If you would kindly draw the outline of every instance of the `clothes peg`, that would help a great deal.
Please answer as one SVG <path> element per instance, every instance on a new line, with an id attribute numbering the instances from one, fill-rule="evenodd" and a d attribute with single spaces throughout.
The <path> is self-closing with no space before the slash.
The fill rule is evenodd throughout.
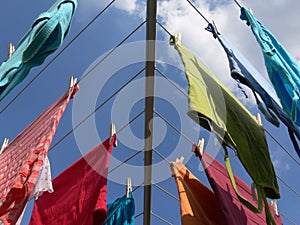
<path id="1" fill-rule="evenodd" d="M 72 76 L 71 75 L 69 86 L 69 93 L 70 93 L 73 87 L 77 82 L 77 78 L 75 78 Z"/>
<path id="2" fill-rule="evenodd" d="M 200 141 L 200 138 L 197 145 L 195 144 L 193 144 L 192 148 L 192 152 L 195 152 L 193 153 L 203 155 L 204 151 L 204 139 L 203 137 Z"/>
<path id="3" fill-rule="evenodd" d="M 180 46 L 181 44 L 181 33 L 178 33 L 176 36 L 172 35 L 170 36 L 169 43 L 172 45 L 176 45 Z"/>
<path id="4" fill-rule="evenodd" d="M 130 193 L 131 191 L 132 193 L 132 186 L 131 179 L 129 176 L 126 181 L 126 198 L 128 198 Z"/>
<path id="5" fill-rule="evenodd" d="M 177 157 L 176 162 L 180 162 L 183 163 L 184 157 L 182 156 L 178 159 Z"/>
<path id="6" fill-rule="evenodd" d="M 176 45 L 180 46 L 181 44 L 182 37 L 181 39 L 182 36 L 181 33 L 178 33 L 176 39 Z"/>
<path id="7" fill-rule="evenodd" d="M 277 199 L 275 199 L 271 201 L 271 205 L 272 205 L 274 212 L 275 210 L 275 215 L 278 216 L 279 216 L 278 208 L 277 203 Z"/>
<path id="8" fill-rule="evenodd" d="M 8 59 L 10 59 L 15 50 L 15 48 L 13 44 L 11 42 L 8 47 Z"/>
<path id="9" fill-rule="evenodd" d="M 9 139 L 7 138 L 5 138 L 2 145 L 0 152 L 0 155 L 8 145 Z"/>
<path id="10" fill-rule="evenodd" d="M 116 129 L 115 124 L 112 123 L 110 126 L 110 139 L 109 144 L 111 144 L 112 138 L 115 133 L 116 135 Z M 117 138 L 114 143 L 114 147 L 117 147 Z"/>
<path id="11" fill-rule="evenodd" d="M 257 123 L 262 126 L 262 123 L 260 113 L 258 113 L 257 116 Z"/>
<path id="12" fill-rule="evenodd" d="M 252 200 L 256 202 L 258 202 L 257 196 L 256 193 L 256 186 L 254 182 L 251 184 L 251 190 Z"/>

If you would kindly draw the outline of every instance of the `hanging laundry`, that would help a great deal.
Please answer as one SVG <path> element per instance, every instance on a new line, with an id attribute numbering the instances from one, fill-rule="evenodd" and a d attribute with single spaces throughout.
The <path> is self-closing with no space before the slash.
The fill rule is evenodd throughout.
<path id="1" fill-rule="evenodd" d="M 54 103 L 37 118 L 8 145 L 0 155 L 0 220 L 4 225 L 15 224 L 22 212 L 33 190 L 45 157 L 50 145 L 61 117 L 69 101 L 78 90 L 78 86 L 75 85 L 66 93 Z"/>
<path id="2" fill-rule="evenodd" d="M 171 165 L 172 174 L 175 180 L 177 185 L 180 202 L 180 209 L 182 225 L 220 225 L 225 224 L 218 206 L 214 193 L 203 184 L 179 161 L 175 162 L 171 162 L 170 167 Z"/>
<path id="3" fill-rule="evenodd" d="M 42 64 L 46 58 L 51 54 L 61 45 L 69 30 L 71 21 L 77 5 L 77 0 L 58 0 L 48 11 L 43 13 L 35 20 L 30 29 L 19 42 L 15 51 L 9 59 L 0 66 L 0 101 L 18 84 L 27 76 L 31 68 Z"/>
<path id="4" fill-rule="evenodd" d="M 119 198 L 112 202 L 107 205 L 107 216 L 105 221 L 102 225 L 134 225 L 135 204 L 132 192 L 129 192 L 128 198 L 125 194 L 123 197 Z"/>
<path id="5" fill-rule="evenodd" d="M 51 193 L 54 191 L 53 189 L 51 173 L 50 162 L 47 155 L 46 155 L 42 166 L 40 170 L 39 175 L 37 179 L 36 183 L 32 192 L 30 195 L 29 200 L 33 197 L 36 201 L 44 192 L 48 192 Z"/>
<path id="6" fill-rule="evenodd" d="M 275 172 L 270 156 L 266 139 L 263 127 L 257 123 L 256 119 L 222 83 L 208 70 L 206 66 L 193 55 L 182 45 L 175 40 L 175 47 L 179 54 L 185 67 L 185 71 L 189 86 L 189 108 L 188 115 L 197 123 L 208 130 L 213 132 L 225 148 L 227 146 L 235 150 L 238 157 L 244 167 L 255 183 L 262 201 L 264 196 L 274 199 L 280 198 L 279 189 Z"/>
<path id="7" fill-rule="evenodd" d="M 283 224 L 279 215 L 277 216 L 273 208 L 266 201 L 265 203 L 268 207 L 261 213 L 255 213 L 243 205 L 237 197 L 234 189 L 231 184 L 231 182 L 225 167 L 217 160 L 212 157 L 207 153 L 202 154 L 196 150 L 196 155 L 200 158 L 206 174 L 209 181 L 214 192 L 219 206 L 221 210 L 223 220 L 226 221 L 226 224 L 235 225 L 245 224 L 249 225 L 253 225 L 270 224 L 273 219 L 274 224 L 281 225 Z M 252 197 L 252 189 L 243 181 L 237 176 L 233 175 L 236 183 L 236 187 L 241 195 L 249 202 L 254 205 L 258 203 L 254 201 Z"/>
<path id="8" fill-rule="evenodd" d="M 233 78 L 252 89 L 254 95 L 259 109 L 264 114 L 266 119 L 270 122 L 276 126 L 279 126 L 278 118 L 286 125 L 289 131 L 290 136 L 295 150 L 300 158 L 300 150 L 297 142 L 295 139 L 294 134 L 300 141 L 300 129 L 290 118 L 283 109 L 274 89 L 271 85 L 241 53 L 235 48 L 231 44 L 224 36 L 219 33 L 215 25 L 215 24 L 210 23 L 206 29 L 212 33 L 214 37 L 218 39 L 219 43 L 221 44 L 225 51 L 228 57 L 231 74 Z M 265 105 L 265 108 L 256 95 L 257 92 L 263 101 Z M 275 114 L 274 116 L 273 111 Z"/>
<path id="9" fill-rule="evenodd" d="M 110 143 L 109 138 L 101 144 L 95 147 L 84 156 L 64 171 L 53 180 L 54 193 L 45 193 L 35 202 L 30 223 L 30 225 L 56 224 L 73 225 L 82 225 L 103 224 L 107 215 L 106 197 L 107 179 L 110 156 L 116 138 L 115 134 Z"/>
<path id="10" fill-rule="evenodd" d="M 33 190 L 32 191 L 28 200 L 29 202 L 33 197 L 36 201 L 44 192 L 48 192 L 51 193 L 55 190 L 53 190 L 51 174 L 50 165 L 50 163 L 47 155 L 46 155 L 42 166 L 39 172 L 38 178 L 37 179 Z M 23 210 L 22 214 L 21 215 L 16 223 L 16 225 L 20 225 L 22 221 L 26 207 L 28 203 L 27 203 Z"/>
<path id="11" fill-rule="evenodd" d="M 247 24 L 251 26 L 252 31 L 257 41 L 261 47 L 265 63 L 268 73 L 270 79 L 273 85 L 280 100 L 284 110 L 297 125 L 300 125 L 300 105 L 299 101 L 300 91 L 299 93 L 300 85 L 300 68 L 297 63 L 290 55 L 281 44 L 276 39 L 273 34 L 264 27 L 254 16 L 248 9 L 242 7 L 240 16 L 241 20 L 247 21 Z"/>

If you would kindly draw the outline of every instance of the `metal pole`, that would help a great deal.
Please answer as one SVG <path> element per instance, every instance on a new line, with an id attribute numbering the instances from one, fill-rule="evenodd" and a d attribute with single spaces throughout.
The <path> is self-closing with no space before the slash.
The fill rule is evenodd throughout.
<path id="1" fill-rule="evenodd" d="M 146 71 L 145 106 L 145 119 L 144 136 L 145 140 L 144 147 L 144 225 L 151 225 L 151 210 L 152 188 L 152 163 L 153 141 L 153 125 L 154 103 L 154 87 L 155 65 L 155 58 L 156 26 L 157 4 L 157 0 L 147 0 L 147 12 L 146 35 Z"/>

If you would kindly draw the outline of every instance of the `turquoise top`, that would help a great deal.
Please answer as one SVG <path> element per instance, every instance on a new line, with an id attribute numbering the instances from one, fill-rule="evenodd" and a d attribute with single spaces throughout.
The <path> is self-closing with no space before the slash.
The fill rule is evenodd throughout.
<path id="1" fill-rule="evenodd" d="M 132 192 L 130 192 L 128 197 L 124 196 L 115 200 L 107 205 L 108 211 L 107 217 L 103 225 L 134 225 L 135 204 Z"/>
<path id="2" fill-rule="evenodd" d="M 257 41 L 260 45 L 262 49 L 263 54 L 265 63 L 268 73 L 270 79 L 281 102 L 282 106 L 285 111 L 296 124 L 300 126 L 300 105 L 299 101 L 300 91 L 299 93 L 300 85 L 300 68 L 297 63 L 290 55 L 285 49 L 276 39 L 273 34 L 264 27 L 254 16 L 250 11 L 242 7 L 240 16 L 241 20 L 246 20 L 251 27 L 252 31 L 255 36 Z"/>
<path id="3" fill-rule="evenodd" d="M 4 62 L 0 67 L 0 101 L 18 84 L 27 76 L 31 68 L 42 64 L 48 55 L 54 52 L 62 43 L 69 30 L 73 15 L 77 6 L 77 0 L 58 0 L 48 11 L 41 14 L 34 22 L 29 30 L 19 42 L 14 53 L 12 54 L 11 58 Z"/>

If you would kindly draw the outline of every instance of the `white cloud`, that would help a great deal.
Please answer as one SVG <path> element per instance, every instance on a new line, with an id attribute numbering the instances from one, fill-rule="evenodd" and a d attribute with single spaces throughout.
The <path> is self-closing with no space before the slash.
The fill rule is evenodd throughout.
<path id="1" fill-rule="evenodd" d="M 129 13 L 130 14 L 131 14 L 138 8 L 137 3 L 137 1 L 135 0 L 119 0 L 118 2 L 117 0 L 114 6 L 119 9 L 123 10 Z"/>
<path id="2" fill-rule="evenodd" d="M 118 0 L 113 3 L 112 4 L 111 6 L 115 8 L 125 12 L 131 15 L 134 14 L 140 16 L 144 16 L 144 12 L 145 6 L 144 8 L 145 3 L 144 1 L 130 0 Z M 100 0 L 102 1 L 96 0 L 81 0 L 84 1 L 84 4 L 79 4 L 78 8 L 80 12 L 79 13 L 87 19 L 91 16 L 103 9 L 106 6 L 111 3 L 111 0 Z"/>

